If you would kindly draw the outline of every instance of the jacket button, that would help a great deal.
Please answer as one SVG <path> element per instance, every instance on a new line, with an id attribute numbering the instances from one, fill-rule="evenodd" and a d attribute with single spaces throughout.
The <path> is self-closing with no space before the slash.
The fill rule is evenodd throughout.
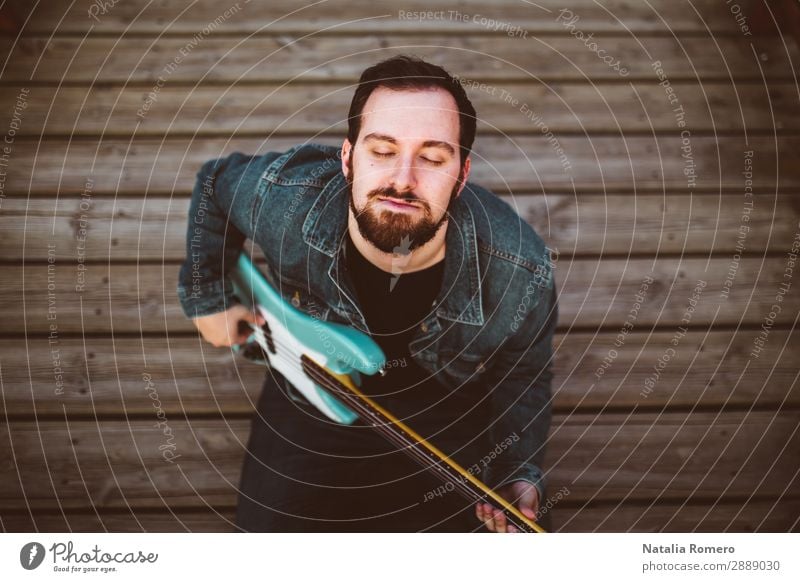
<path id="1" fill-rule="evenodd" d="M 426 323 L 422 323 L 420 327 L 423 332 L 427 332 L 428 331 L 428 327 Z"/>
<path id="2" fill-rule="evenodd" d="M 485 370 L 484 363 L 482 362 L 480 362 L 477 367 L 475 371 L 479 374 L 484 372 Z"/>

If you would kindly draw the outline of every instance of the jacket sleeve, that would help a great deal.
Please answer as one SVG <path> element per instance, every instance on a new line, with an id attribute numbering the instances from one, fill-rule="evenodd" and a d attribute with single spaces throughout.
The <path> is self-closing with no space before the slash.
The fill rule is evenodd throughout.
<path id="1" fill-rule="evenodd" d="M 224 311 L 235 303 L 232 283 L 225 275 L 235 265 L 246 238 L 252 238 L 252 220 L 253 192 L 243 187 L 244 172 L 256 157 L 236 152 L 224 158 L 215 159 L 205 162 L 197 173 L 189 210 L 186 235 L 186 258 L 180 269 L 177 292 L 183 312 L 187 317 L 192 318 Z"/>
<path id="2" fill-rule="evenodd" d="M 515 317 L 512 327 L 513 335 L 507 338 L 500 351 L 490 379 L 491 403 L 494 421 L 489 432 L 494 456 L 489 464 L 486 484 L 494 489 L 517 480 L 526 480 L 538 489 L 540 503 L 544 501 L 545 477 L 541 468 L 551 421 L 551 389 L 553 350 L 552 344 L 558 316 L 556 291 L 552 267 L 548 267 L 547 274 L 540 279 L 534 278 L 525 291 L 532 306 L 524 311 L 518 308 L 517 313 L 524 314 L 524 318 Z M 520 307 L 527 301 L 523 298 Z"/>

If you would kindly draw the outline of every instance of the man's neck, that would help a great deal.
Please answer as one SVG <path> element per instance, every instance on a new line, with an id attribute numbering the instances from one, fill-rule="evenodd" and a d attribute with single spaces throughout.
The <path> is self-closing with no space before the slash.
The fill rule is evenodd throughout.
<path id="1" fill-rule="evenodd" d="M 404 273 L 409 273 L 422 270 L 432 266 L 445 258 L 445 241 L 448 224 L 443 224 L 434 237 L 426 244 L 406 254 L 398 253 L 384 253 L 363 237 L 359 231 L 356 221 L 349 211 L 348 224 L 349 235 L 356 249 L 372 264 L 384 271 L 398 275 Z"/>

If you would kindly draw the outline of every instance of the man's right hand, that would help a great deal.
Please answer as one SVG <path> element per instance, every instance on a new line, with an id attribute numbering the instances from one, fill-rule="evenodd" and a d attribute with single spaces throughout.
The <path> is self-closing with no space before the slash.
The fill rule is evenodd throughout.
<path id="1" fill-rule="evenodd" d="M 231 346 L 235 344 L 245 344 L 251 332 L 250 326 L 239 326 L 240 321 L 253 323 L 259 326 L 264 325 L 265 321 L 262 315 L 251 310 L 241 304 L 236 304 L 225 311 L 205 316 L 198 317 L 191 320 L 199 331 L 204 339 L 215 347 Z"/>

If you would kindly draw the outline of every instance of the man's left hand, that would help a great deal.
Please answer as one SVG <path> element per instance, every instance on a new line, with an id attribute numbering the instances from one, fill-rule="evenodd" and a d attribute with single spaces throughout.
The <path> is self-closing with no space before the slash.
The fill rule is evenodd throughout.
<path id="1" fill-rule="evenodd" d="M 535 521 L 539 503 L 538 491 L 534 485 L 526 481 L 519 480 L 508 484 L 498 489 L 497 493 L 511 503 L 516 502 L 517 508 L 528 518 Z M 476 515 L 479 520 L 483 521 L 488 529 L 493 532 L 504 533 L 519 533 L 518 529 L 510 524 L 501 510 L 488 503 L 478 502 L 476 506 Z"/>

